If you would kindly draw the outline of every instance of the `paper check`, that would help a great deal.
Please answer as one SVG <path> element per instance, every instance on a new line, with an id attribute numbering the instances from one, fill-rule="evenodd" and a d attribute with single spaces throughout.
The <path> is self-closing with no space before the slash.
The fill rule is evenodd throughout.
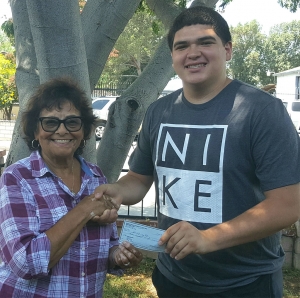
<path id="1" fill-rule="evenodd" d="M 165 231 L 160 229 L 140 224 L 130 221 L 125 220 L 123 224 L 120 236 L 120 244 L 124 241 L 128 241 L 133 245 L 138 248 L 150 251 L 159 252 L 163 252 L 165 248 L 165 245 L 161 246 L 158 245 L 158 242 L 161 236 Z"/>

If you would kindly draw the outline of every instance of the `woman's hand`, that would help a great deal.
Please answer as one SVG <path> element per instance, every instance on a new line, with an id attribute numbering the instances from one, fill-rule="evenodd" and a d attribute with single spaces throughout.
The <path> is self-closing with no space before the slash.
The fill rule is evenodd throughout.
<path id="1" fill-rule="evenodd" d="M 116 265 L 124 269 L 129 268 L 136 266 L 142 261 L 143 257 L 142 253 L 127 241 L 125 241 L 121 244 L 120 244 L 118 248 L 112 252 L 113 256 L 112 254 L 113 261 Z"/>
<path id="2" fill-rule="evenodd" d="M 97 193 L 98 194 L 93 194 L 85 197 L 78 205 L 86 211 L 89 220 L 95 218 L 102 216 L 105 211 L 115 209 L 120 207 L 114 203 L 110 198 L 104 195 L 102 197 L 101 195 Z"/>

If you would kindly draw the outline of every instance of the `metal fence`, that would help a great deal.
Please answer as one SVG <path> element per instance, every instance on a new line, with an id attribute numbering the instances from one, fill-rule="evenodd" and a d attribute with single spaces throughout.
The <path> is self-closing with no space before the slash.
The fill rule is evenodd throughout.
<path id="1" fill-rule="evenodd" d="M 155 221 L 157 220 L 157 206 L 155 198 L 155 192 L 154 183 L 143 200 L 137 204 L 129 206 L 122 205 L 118 213 L 120 219 L 146 220 L 150 220 Z M 130 156 L 131 152 L 135 149 L 136 145 L 136 141 L 134 141 L 129 152 L 128 157 Z M 126 168 L 127 164 L 127 162 L 126 161 L 124 165 L 125 167 L 122 171 L 121 176 L 128 172 L 128 168 Z"/>
<path id="2" fill-rule="evenodd" d="M 120 96 L 129 86 L 129 84 L 125 84 L 121 85 L 113 83 L 107 84 L 100 83 L 99 85 L 98 83 L 92 92 L 92 97 L 96 97 L 115 96 Z"/>

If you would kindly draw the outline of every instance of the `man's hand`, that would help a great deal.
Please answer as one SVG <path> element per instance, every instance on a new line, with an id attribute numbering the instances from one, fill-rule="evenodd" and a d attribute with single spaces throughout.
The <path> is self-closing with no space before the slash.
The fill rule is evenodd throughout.
<path id="1" fill-rule="evenodd" d="M 194 253 L 205 253 L 204 247 L 205 239 L 202 234 L 199 230 L 189 223 L 184 221 L 181 221 L 167 229 L 165 233 L 161 237 L 159 241 L 159 245 L 162 245 L 166 243 L 166 247 L 165 252 L 170 254 L 170 257 L 174 258 L 178 260 L 182 259 L 188 255 Z"/>

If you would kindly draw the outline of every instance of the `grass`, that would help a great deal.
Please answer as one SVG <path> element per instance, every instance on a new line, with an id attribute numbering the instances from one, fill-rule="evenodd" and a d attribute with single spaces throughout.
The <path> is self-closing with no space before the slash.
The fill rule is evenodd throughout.
<path id="1" fill-rule="evenodd" d="M 300 270 L 292 269 L 283 269 L 284 283 L 284 298 L 300 298 Z"/>
<path id="2" fill-rule="evenodd" d="M 123 277 L 118 277 L 108 274 L 107 279 L 104 286 L 104 298 L 157 298 L 156 291 L 152 284 L 151 277 L 152 271 L 155 265 L 154 260 L 149 258 L 145 258 L 142 262 L 139 267 L 134 268 L 126 270 L 126 272 Z M 300 270 L 292 269 L 283 269 L 284 281 L 284 294 L 283 298 L 300 298 Z"/>
<path id="3" fill-rule="evenodd" d="M 104 293 L 103 298 L 157 298 L 156 291 L 152 284 L 151 277 L 152 271 L 155 265 L 154 260 L 149 258 L 144 258 L 142 262 L 139 267 L 127 269 L 125 274 L 121 277 L 118 277 L 108 274 L 104 287 Z"/>

